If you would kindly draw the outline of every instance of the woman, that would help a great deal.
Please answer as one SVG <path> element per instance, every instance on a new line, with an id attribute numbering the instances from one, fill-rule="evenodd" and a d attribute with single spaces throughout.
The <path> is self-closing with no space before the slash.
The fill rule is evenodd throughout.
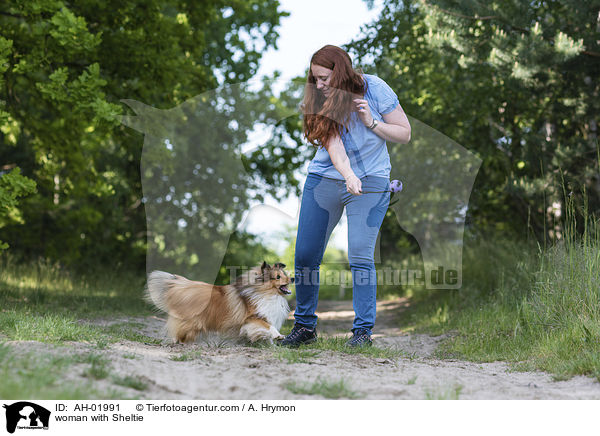
<path id="1" fill-rule="evenodd" d="M 304 136 L 312 144 L 319 147 L 308 168 L 308 174 L 303 190 L 295 252 L 295 279 L 297 306 L 295 312 L 295 324 L 290 334 L 282 341 L 281 345 L 296 346 L 316 341 L 317 308 L 319 284 L 319 269 L 328 240 L 345 207 L 348 219 L 348 254 L 353 283 L 353 304 L 355 315 L 349 346 L 370 345 L 376 310 L 376 274 L 373 255 L 378 233 L 389 204 L 390 176 L 391 166 L 385 140 L 406 144 L 410 139 L 410 124 L 394 92 L 384 81 L 373 75 L 363 74 L 353 69 L 349 55 L 339 47 L 327 45 L 312 55 L 302 107 L 304 115 Z"/>

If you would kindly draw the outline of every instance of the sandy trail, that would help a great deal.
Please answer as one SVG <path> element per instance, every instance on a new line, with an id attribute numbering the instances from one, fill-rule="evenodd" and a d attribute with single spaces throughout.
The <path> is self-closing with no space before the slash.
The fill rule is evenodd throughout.
<path id="1" fill-rule="evenodd" d="M 550 375 L 539 372 L 511 372 L 504 362 L 482 363 L 437 359 L 431 355 L 443 338 L 419 334 L 408 334 L 399 329 L 395 320 L 401 313 L 406 300 L 399 300 L 378 302 L 377 323 L 373 338 L 376 346 L 401 350 L 401 357 L 394 359 L 376 358 L 317 350 L 300 363 L 289 363 L 279 348 L 251 347 L 208 341 L 186 346 L 171 344 L 164 332 L 164 320 L 159 317 L 110 320 L 110 323 L 135 322 L 141 333 L 162 340 L 160 346 L 126 341 L 114 344 L 99 352 L 106 354 L 111 362 L 111 373 L 123 376 L 138 376 L 147 384 L 147 389 L 141 392 L 118 386 L 124 395 L 152 399 L 284 399 L 288 400 L 325 398 L 319 395 L 295 394 L 285 387 L 290 382 L 306 385 L 318 380 L 333 382 L 343 379 L 347 387 L 360 399 L 600 399 L 600 383 L 589 377 L 579 376 L 566 381 L 553 381 Z M 325 336 L 348 336 L 354 314 L 350 301 L 320 301 L 319 306 L 319 334 Z M 110 388 L 108 380 L 97 381 L 97 389 Z M 176 361 L 171 358 L 183 355 L 191 356 L 191 360 Z M 51 346 L 39 343 L 35 346 L 49 350 Z M 90 346 L 81 344 L 70 344 L 76 348 Z"/>

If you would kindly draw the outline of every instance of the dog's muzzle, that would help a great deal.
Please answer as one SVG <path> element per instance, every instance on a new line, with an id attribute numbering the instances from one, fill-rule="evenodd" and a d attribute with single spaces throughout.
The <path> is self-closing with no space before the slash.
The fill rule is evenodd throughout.
<path id="1" fill-rule="evenodd" d="M 283 294 L 287 295 L 291 294 L 291 292 L 287 286 L 288 285 L 281 285 L 279 288 L 279 289 Z"/>

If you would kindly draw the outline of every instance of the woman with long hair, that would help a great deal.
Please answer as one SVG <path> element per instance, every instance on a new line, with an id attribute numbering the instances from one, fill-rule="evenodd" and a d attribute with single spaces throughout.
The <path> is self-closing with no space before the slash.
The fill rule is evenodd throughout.
<path id="1" fill-rule="evenodd" d="M 353 336 L 346 344 L 353 347 L 372 344 L 371 336 L 375 321 L 377 280 L 374 262 L 374 249 L 381 224 L 389 205 L 391 164 L 385 140 L 406 144 L 410 139 L 411 127 L 394 91 L 383 80 L 373 75 L 364 74 L 354 69 L 349 55 L 341 48 L 328 44 L 312 55 L 302 106 L 304 138 L 318 149 L 308 168 L 308 173 L 303 189 L 295 251 L 295 280 L 297 305 L 295 311 L 295 323 L 291 333 L 282 341 L 280 345 L 293 346 L 314 342 L 318 336 L 316 331 L 320 265 L 331 233 L 339 221 L 345 206 L 348 220 L 348 256 L 352 275 L 355 318 L 352 327 Z"/>

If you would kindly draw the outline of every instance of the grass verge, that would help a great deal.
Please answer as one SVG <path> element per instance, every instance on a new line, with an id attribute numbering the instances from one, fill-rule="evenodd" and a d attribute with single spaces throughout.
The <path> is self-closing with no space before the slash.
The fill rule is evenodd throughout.
<path id="1" fill-rule="evenodd" d="M 0 258 L 0 299 L 3 303 L 0 312 L 0 330 L 4 339 L 20 341 L 32 340 L 51 343 L 58 343 L 72 341 L 97 343 L 99 347 L 120 340 L 156 343 L 155 339 L 136 333 L 133 323 L 122 323 L 105 327 L 93 325 L 91 321 L 104 317 L 118 317 L 145 316 L 152 313 L 151 308 L 143 301 L 144 277 L 136 274 L 113 274 L 96 272 L 87 276 L 77 276 L 55 264 L 42 261 L 19 265 L 8 253 L 1 253 Z"/>
<path id="2" fill-rule="evenodd" d="M 401 322 L 403 329 L 436 334 L 454 332 L 451 338 L 442 343 L 436 353 L 439 358 L 456 358 L 480 362 L 505 361 L 512 363 L 515 370 L 540 370 L 549 372 L 559 381 L 578 375 L 588 375 L 600 380 L 600 228 L 597 218 L 588 214 L 585 205 L 580 212 L 580 220 L 575 219 L 576 208 L 567 197 L 563 237 L 556 243 L 550 246 L 498 239 L 488 242 L 482 240 L 467 243 L 463 253 L 463 287 L 459 290 L 418 291 L 411 297 L 412 302 Z M 585 227 L 578 232 L 575 226 L 578 221 Z"/>

